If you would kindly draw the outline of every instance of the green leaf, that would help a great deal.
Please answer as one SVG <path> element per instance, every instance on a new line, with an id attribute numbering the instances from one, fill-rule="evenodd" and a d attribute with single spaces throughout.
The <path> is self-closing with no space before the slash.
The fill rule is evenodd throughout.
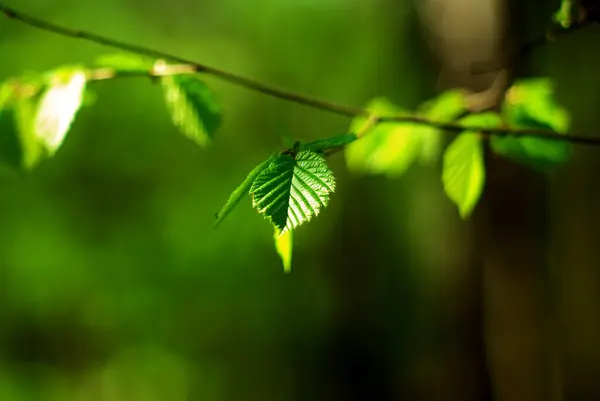
<path id="1" fill-rule="evenodd" d="M 576 19 L 576 15 L 577 9 L 574 5 L 572 0 L 562 0 L 561 5 L 559 9 L 553 16 L 553 20 L 564 28 L 569 28 Z"/>
<path id="2" fill-rule="evenodd" d="M 214 226 L 215 229 L 227 216 L 235 207 L 237 205 L 244 195 L 248 194 L 248 192 L 258 174 L 262 172 L 274 160 L 275 156 L 273 154 L 272 156 L 258 165 L 249 173 L 244 181 L 235 189 L 222 209 L 216 215 L 216 220 Z"/>
<path id="3" fill-rule="evenodd" d="M 466 131 L 457 136 L 445 151 L 443 159 L 443 173 L 442 178 L 444 189 L 448 197 L 458 206 L 460 215 L 464 220 L 471 214 L 481 195 L 485 184 L 485 169 L 482 142 L 478 135 L 471 131 Z"/>
<path id="4" fill-rule="evenodd" d="M 56 74 L 53 81 L 49 87 L 42 95 L 38 103 L 34 124 L 34 130 L 36 138 L 42 143 L 49 156 L 53 156 L 62 144 L 71 126 L 74 119 L 82 104 L 87 81 L 86 72 L 82 69 L 74 69 L 67 71 L 61 71 Z"/>
<path id="5" fill-rule="evenodd" d="M 100 56 L 96 61 L 96 66 L 112 68 L 118 72 L 126 72 L 133 73 L 137 72 L 142 73 L 152 70 L 155 62 L 151 59 L 130 53 L 118 53 L 114 54 L 108 54 Z"/>
<path id="6" fill-rule="evenodd" d="M 444 122 L 450 122 L 455 120 L 467 111 L 466 96 L 464 91 L 455 89 L 446 91 L 437 97 L 423 103 L 419 110 L 419 114 L 433 121 Z M 421 151 L 419 157 L 420 162 L 426 165 L 431 164 L 438 159 L 441 152 L 443 140 L 443 134 L 442 130 L 432 127 L 423 125 L 418 127 L 419 132 L 418 134 L 421 138 Z"/>
<path id="7" fill-rule="evenodd" d="M 544 77 L 518 81 L 507 93 L 506 99 L 503 105 L 503 112 L 507 118 L 509 125 L 520 128 L 527 128 L 544 129 L 564 134 L 569 129 L 570 119 L 567 110 L 558 105 L 555 98 L 552 82 Z M 565 141 L 535 137 L 521 137 L 506 135 L 496 135 L 491 138 L 491 148 L 495 153 L 532 167 L 543 170 L 567 161 L 572 153 L 572 146 Z"/>
<path id="8" fill-rule="evenodd" d="M 264 215 L 279 231 L 280 235 L 309 221 L 320 213 L 320 210 L 327 206 L 330 194 L 335 190 L 335 179 L 324 158 L 318 154 L 309 150 L 302 150 L 295 157 L 286 153 L 278 155 L 256 178 L 250 190 L 253 205 L 259 213 Z"/>
<path id="9" fill-rule="evenodd" d="M 1 101 L 0 112 L 1 133 L 0 138 L 0 157 L 10 165 L 21 170 L 29 170 L 37 166 L 44 158 L 53 156 L 61 146 L 83 101 L 87 81 L 85 69 L 71 67 L 59 69 L 48 75 L 47 82 L 42 84 L 40 80 L 26 77 L 11 80 L 2 85 L 0 92 Z M 38 93 L 41 87 L 42 92 Z"/>
<path id="10" fill-rule="evenodd" d="M 467 111 L 466 94 L 463 90 L 453 89 L 444 92 L 438 96 L 423 103 L 423 105 L 419 108 L 419 112 L 432 120 L 446 122 L 455 120 Z"/>
<path id="11" fill-rule="evenodd" d="M 338 135 L 332 137 L 314 141 L 304 145 L 304 149 L 308 149 L 317 153 L 320 153 L 326 150 L 344 147 L 355 141 L 357 137 L 355 133 L 348 133 L 344 134 Z"/>
<path id="12" fill-rule="evenodd" d="M 280 235 L 279 231 L 276 227 L 274 235 L 274 239 L 276 250 L 280 257 L 281 258 L 285 274 L 291 272 L 292 255 L 293 251 L 293 230 L 288 230 L 284 233 Z"/>
<path id="13" fill-rule="evenodd" d="M 206 85 L 196 77 L 185 75 L 178 75 L 174 76 L 165 76 L 161 77 L 166 103 L 173 122 L 183 134 L 197 143 L 202 146 L 206 146 L 221 123 L 221 115 L 220 110 L 212 94 Z"/>
<path id="14" fill-rule="evenodd" d="M 419 154 L 422 144 L 418 125 L 411 123 L 402 123 L 387 122 L 378 124 L 367 133 L 358 141 L 352 143 L 347 146 L 345 152 L 346 163 L 350 171 L 355 173 L 378 174 L 383 174 L 390 177 L 397 177 L 403 174 L 410 166 Z M 368 110 L 379 115 L 397 115 L 408 114 L 385 99 L 376 98 L 367 105 Z M 353 120 L 349 132 L 356 132 L 366 121 L 365 116 Z"/>
<path id="15" fill-rule="evenodd" d="M 468 128 L 482 128 L 486 129 L 493 128 L 499 128 L 502 124 L 502 120 L 499 114 L 496 112 L 487 111 L 487 112 L 471 114 L 457 121 L 459 124 Z"/>

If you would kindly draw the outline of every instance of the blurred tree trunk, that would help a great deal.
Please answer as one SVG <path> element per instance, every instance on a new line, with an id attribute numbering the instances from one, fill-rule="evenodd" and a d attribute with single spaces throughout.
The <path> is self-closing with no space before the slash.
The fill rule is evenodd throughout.
<path id="1" fill-rule="evenodd" d="M 550 318 L 545 252 L 545 186 L 542 178 L 526 169 L 491 156 L 488 161 L 486 192 L 474 216 L 475 234 L 475 251 L 480 261 L 483 295 L 483 335 L 485 339 L 488 367 L 495 401 L 543 401 L 561 399 L 554 356 L 555 345 L 551 340 L 553 322 Z M 512 17 L 508 3 L 502 0 L 425 0 L 435 42 L 434 46 L 444 66 L 444 86 L 465 86 L 475 91 L 482 91 L 491 86 L 495 78 L 493 72 L 486 77 L 472 75 L 470 69 L 471 63 L 486 62 L 497 64 L 509 54 L 510 39 L 516 32 L 506 32 L 504 20 Z"/>

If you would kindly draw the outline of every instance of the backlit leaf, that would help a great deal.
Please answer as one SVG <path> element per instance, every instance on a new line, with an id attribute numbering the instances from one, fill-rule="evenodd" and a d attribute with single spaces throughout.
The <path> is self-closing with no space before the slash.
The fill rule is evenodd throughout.
<path id="1" fill-rule="evenodd" d="M 50 156 L 54 155 L 63 142 L 82 103 L 87 80 L 85 70 L 72 70 L 67 75 L 57 76 L 46 91 L 42 95 L 37 108 L 34 125 L 34 130 L 36 138 L 42 143 Z"/>
<path id="2" fill-rule="evenodd" d="M 195 76 L 187 75 L 174 75 L 160 77 L 163 87 L 165 100 L 173 122 L 178 129 L 186 136 L 202 146 L 206 146 L 221 123 L 221 114 L 213 95 L 206 85 Z"/>
<path id="3" fill-rule="evenodd" d="M 444 153 L 443 162 L 443 173 L 442 178 L 444 189 L 448 197 L 458 206 L 460 215 L 464 220 L 471 214 L 481 195 L 485 184 L 485 169 L 482 142 L 478 135 L 473 132 L 468 131 L 460 134 L 450 144 Z"/>
<path id="4" fill-rule="evenodd" d="M 280 236 L 279 230 L 276 227 L 274 235 L 274 239 L 276 250 L 282 261 L 284 272 L 289 273 L 291 272 L 292 257 L 293 249 L 293 230 L 288 230 Z"/>
<path id="5" fill-rule="evenodd" d="M 422 137 L 419 134 L 419 126 L 412 123 L 403 123 L 385 122 L 378 124 L 357 141 L 347 145 L 345 152 L 346 162 L 349 170 L 354 173 L 381 174 L 391 177 L 396 177 L 401 175 L 408 169 L 420 152 L 421 141 Z M 408 114 L 385 99 L 375 99 L 366 106 L 368 110 L 379 115 L 399 115 Z M 366 120 L 365 116 L 353 120 L 349 132 L 357 132 Z"/>
<path id="6" fill-rule="evenodd" d="M 427 101 L 419 108 L 419 114 L 433 121 L 442 122 L 452 122 L 467 111 L 466 98 L 465 92 L 461 90 L 449 90 L 436 97 Z M 418 134 L 421 138 L 421 149 L 419 159 L 423 164 L 431 164 L 440 157 L 443 140 L 443 132 L 437 128 L 423 125 L 418 127 L 419 132 Z"/>
<path id="7" fill-rule="evenodd" d="M 257 176 L 250 190 L 253 205 L 259 213 L 265 216 L 279 231 L 280 235 L 309 221 L 320 213 L 321 209 L 327 206 L 330 194 L 335 190 L 335 179 L 324 158 L 318 154 L 309 150 L 303 150 L 294 156 L 287 153 L 280 154 Z"/>
<path id="8" fill-rule="evenodd" d="M 503 113 L 507 117 L 508 123 L 511 127 L 544 129 L 553 131 L 560 134 L 565 134 L 569 127 L 570 121 L 568 111 L 556 103 L 553 86 L 550 80 L 543 78 L 536 78 L 517 82 L 507 93 L 506 99 L 503 105 Z M 572 149 L 571 145 L 565 141 L 535 137 L 521 137 L 506 135 L 502 136 L 496 135 L 491 138 L 491 148 L 496 153 L 524 164 L 540 169 L 544 169 L 567 161 L 571 155 Z"/>

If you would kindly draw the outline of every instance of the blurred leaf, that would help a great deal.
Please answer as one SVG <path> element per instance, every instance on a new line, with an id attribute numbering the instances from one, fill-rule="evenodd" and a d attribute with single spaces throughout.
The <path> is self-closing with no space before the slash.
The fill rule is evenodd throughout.
<path id="1" fill-rule="evenodd" d="M 0 157 L 10 165 L 19 169 L 31 169 L 38 165 L 44 157 L 52 157 L 62 144 L 83 101 L 86 85 L 86 74 L 84 69 L 70 67 L 57 69 L 47 75 L 46 83 L 34 78 L 26 77 L 11 80 L 2 85 L 0 96 L 2 104 L 0 114 L 1 133 L 0 140 Z"/>
<path id="2" fill-rule="evenodd" d="M 310 220 L 319 213 L 321 209 L 327 206 L 330 194 L 335 190 L 335 181 L 332 173 L 323 157 L 309 150 L 302 150 L 295 157 L 286 153 L 277 156 L 266 169 L 257 176 L 250 190 L 253 205 L 259 213 L 264 215 L 279 231 L 281 236 L 287 231 L 293 229 Z"/>
<path id="3" fill-rule="evenodd" d="M 423 103 L 419 110 L 419 112 L 428 118 L 437 121 L 453 121 L 467 111 L 466 96 L 465 92 L 462 90 L 455 89 L 446 91 L 438 96 Z"/>
<path id="4" fill-rule="evenodd" d="M 273 155 L 257 166 L 248 174 L 246 178 L 233 192 L 230 196 L 227 202 L 216 216 L 216 220 L 214 225 L 215 229 L 227 216 L 239 202 L 245 194 L 246 196 L 249 190 L 258 174 L 268 167 L 275 158 L 275 155 Z"/>
<path id="5" fill-rule="evenodd" d="M 349 170 L 355 173 L 384 174 L 390 177 L 396 177 L 401 175 L 408 169 L 419 153 L 422 142 L 419 133 L 419 126 L 412 123 L 402 123 L 387 122 L 378 124 L 359 140 L 348 145 L 345 151 L 346 162 Z M 367 105 L 368 110 L 379 115 L 396 115 L 408 114 L 385 99 L 376 98 Z M 366 117 L 360 117 L 353 120 L 349 132 L 356 132 L 366 121 Z"/>
<path id="6" fill-rule="evenodd" d="M 118 53 L 114 54 L 108 54 L 100 56 L 96 61 L 96 66 L 112 68 L 120 72 L 138 72 L 143 73 L 152 70 L 154 65 L 154 61 L 148 58 L 129 53 Z"/>
<path id="7" fill-rule="evenodd" d="M 161 76 L 166 103 L 173 122 L 182 132 L 186 136 L 202 146 L 206 146 L 219 126 L 221 121 L 221 116 L 219 108 L 212 94 L 206 85 L 196 77 L 185 75 Z"/>
<path id="8" fill-rule="evenodd" d="M 556 101 L 551 81 L 545 78 L 537 78 L 517 82 L 508 92 L 503 107 L 503 111 L 507 118 L 510 126 L 522 128 L 533 128 L 551 130 L 557 133 L 566 133 L 569 127 L 569 115 L 566 109 L 559 106 Z M 572 147 L 568 142 L 551 139 L 547 139 L 536 137 L 522 137 L 506 135 L 502 136 L 496 135 L 491 138 L 491 148 L 496 153 L 529 166 L 544 170 L 550 167 L 567 161 L 572 154 Z"/>
<path id="9" fill-rule="evenodd" d="M 553 20 L 564 28 L 569 28 L 575 20 L 576 14 L 577 9 L 574 7 L 573 0 L 562 0 L 561 5 L 559 9 L 553 16 Z"/>
<path id="10" fill-rule="evenodd" d="M 458 206 L 460 215 L 464 220 L 469 216 L 477 203 L 482 193 L 485 181 L 485 170 L 482 145 L 481 140 L 478 135 L 470 131 L 462 133 L 452 141 L 444 153 L 443 162 L 443 172 L 442 179 L 445 191 L 449 198 Z"/>
<path id="11" fill-rule="evenodd" d="M 289 273 L 291 272 L 291 268 L 293 248 L 293 230 L 288 230 L 280 236 L 279 230 L 275 228 L 274 238 L 276 250 L 280 257 L 284 268 L 284 272 Z"/>
<path id="12" fill-rule="evenodd" d="M 9 102 L 5 103 L 3 108 L 0 112 L 0 158 L 9 165 L 19 170 L 24 170 L 31 169 L 39 163 L 44 154 L 44 150 L 41 144 L 37 139 L 35 135 L 34 128 L 36 101 L 36 97 L 26 97 L 19 99 L 13 99 Z"/>
<path id="13" fill-rule="evenodd" d="M 502 119 L 498 113 L 489 111 L 481 113 L 471 114 L 459 120 L 458 119 L 458 123 L 468 128 L 499 128 L 502 123 Z"/>
<path id="14" fill-rule="evenodd" d="M 36 138 L 41 142 L 47 151 L 49 156 L 54 155 L 63 142 L 82 103 L 87 81 L 85 71 L 81 69 L 71 69 L 71 70 L 57 72 L 51 85 L 41 97 L 37 109 L 34 125 L 34 130 Z"/>
<path id="15" fill-rule="evenodd" d="M 465 92 L 461 90 L 448 90 L 437 97 L 427 101 L 419 108 L 419 114 L 431 120 L 441 122 L 450 122 L 455 120 L 467 111 L 466 98 Z M 441 152 L 443 140 L 443 134 L 442 130 L 432 127 L 423 125 L 418 128 L 421 139 L 421 150 L 419 160 L 425 165 L 431 164 L 438 159 Z"/>
<path id="16" fill-rule="evenodd" d="M 355 141 L 357 137 L 355 133 L 347 133 L 345 134 L 339 135 L 311 142 L 304 145 L 304 149 L 308 149 L 317 153 L 320 153 L 326 150 L 344 147 Z"/>
<path id="17" fill-rule="evenodd" d="M 42 144 L 38 139 L 35 130 L 36 105 L 35 98 L 24 98 L 19 100 L 15 107 L 16 132 L 14 144 L 17 146 L 9 151 L 13 152 L 13 156 L 8 156 L 9 159 L 17 162 L 16 166 L 20 168 L 31 169 L 38 165 L 45 154 Z"/>

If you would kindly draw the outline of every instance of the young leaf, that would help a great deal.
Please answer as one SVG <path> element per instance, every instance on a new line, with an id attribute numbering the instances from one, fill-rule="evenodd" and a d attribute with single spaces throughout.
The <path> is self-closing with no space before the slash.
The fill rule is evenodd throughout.
<path id="1" fill-rule="evenodd" d="M 423 103 L 419 110 L 419 112 L 431 119 L 437 121 L 441 121 L 445 122 L 454 120 L 467 111 L 466 96 L 465 92 L 462 90 L 453 89 L 442 93 L 438 96 Z"/>
<path id="2" fill-rule="evenodd" d="M 457 136 L 445 151 L 443 159 L 443 172 L 442 179 L 445 191 L 449 198 L 458 206 L 460 215 L 464 220 L 469 216 L 477 203 L 482 193 L 485 181 L 485 169 L 482 144 L 480 139 L 476 133 L 470 131 L 466 131 Z"/>
<path id="3" fill-rule="evenodd" d="M 186 136 L 202 146 L 206 146 L 221 123 L 221 117 L 220 110 L 212 94 L 206 85 L 196 77 L 187 75 L 174 75 L 161 77 L 166 103 L 173 122 L 182 132 Z"/>
<path id="4" fill-rule="evenodd" d="M 292 256 L 293 250 L 293 230 L 288 230 L 280 236 L 279 230 L 275 227 L 274 240 L 276 249 L 282 261 L 283 267 L 285 273 L 290 273 L 291 271 Z"/>
<path id="5" fill-rule="evenodd" d="M 471 114 L 459 120 L 458 123 L 468 128 L 496 128 L 500 127 L 502 123 L 502 119 L 498 113 L 489 111 L 481 113 Z"/>
<path id="6" fill-rule="evenodd" d="M 344 147 L 355 141 L 357 137 L 355 133 L 347 133 L 345 134 L 339 135 L 311 142 L 304 145 L 304 149 L 308 149 L 317 153 L 321 153 L 326 150 Z"/>
<path id="7" fill-rule="evenodd" d="M 420 152 L 421 140 L 418 126 L 412 123 L 399 123 L 388 122 L 378 124 L 358 141 L 352 143 L 347 146 L 345 151 L 346 163 L 350 171 L 355 173 L 382 174 L 392 177 L 397 177 L 403 174 L 410 166 Z M 406 113 L 385 99 L 373 99 L 366 108 L 370 111 L 382 115 L 396 115 Z M 349 132 L 356 132 L 365 122 L 365 118 L 361 117 L 353 120 Z"/>
<path id="8" fill-rule="evenodd" d="M 335 190 L 335 179 L 324 158 L 318 154 L 309 150 L 302 150 L 294 157 L 286 153 L 278 155 L 256 178 L 250 190 L 253 205 L 259 213 L 264 215 L 279 231 L 280 235 L 303 224 L 319 214 L 320 210 L 327 206 L 330 194 Z"/>
<path id="9" fill-rule="evenodd" d="M 507 118 L 510 125 L 515 127 L 549 129 L 559 133 L 566 133 L 569 126 L 569 113 L 557 104 L 554 96 L 553 85 L 548 79 L 541 78 L 518 81 L 507 93 L 506 99 L 503 105 L 503 112 Z M 491 138 L 491 148 L 496 153 L 524 164 L 544 170 L 550 167 L 568 160 L 572 152 L 571 145 L 565 141 L 535 137 L 516 137 L 507 135 L 503 136 L 496 135 Z"/>
<path id="10" fill-rule="evenodd" d="M 419 114 L 433 121 L 444 122 L 450 122 L 455 120 L 467 111 L 466 98 L 465 92 L 461 90 L 448 90 L 437 97 L 427 101 L 419 108 Z M 433 127 L 425 126 L 420 126 L 418 135 L 421 137 L 421 151 L 419 157 L 420 162 L 426 165 L 432 163 L 437 160 L 441 152 L 443 135 L 441 130 Z"/>
<path id="11" fill-rule="evenodd" d="M 82 103 L 87 80 L 85 71 L 80 69 L 76 69 L 66 72 L 64 71 L 56 74 L 52 83 L 42 96 L 38 105 L 34 125 L 34 131 L 37 138 L 43 145 L 50 156 L 54 155 L 63 142 L 68 131 Z"/>
<path id="12" fill-rule="evenodd" d="M 273 154 L 272 156 L 258 165 L 248 174 L 246 178 L 233 192 L 230 196 L 227 202 L 223 207 L 216 215 L 216 220 L 214 226 L 215 229 L 234 208 L 239 202 L 243 196 L 247 194 L 251 186 L 258 174 L 268 167 L 275 157 Z"/>

